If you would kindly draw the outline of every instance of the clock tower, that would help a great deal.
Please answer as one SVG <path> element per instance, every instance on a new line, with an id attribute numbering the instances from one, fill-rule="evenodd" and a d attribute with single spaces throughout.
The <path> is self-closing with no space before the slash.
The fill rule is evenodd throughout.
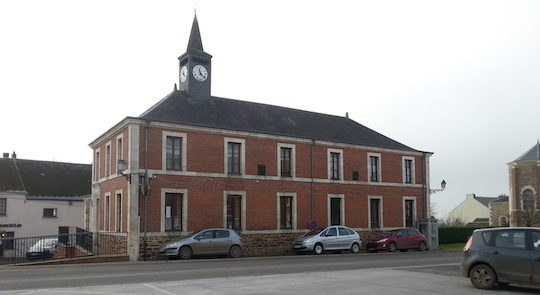
<path id="1" fill-rule="evenodd" d="M 211 60 L 212 56 L 203 50 L 199 27 L 196 15 L 195 15 L 186 52 L 179 57 L 178 56 L 180 71 L 179 90 L 187 93 L 192 97 L 206 97 L 210 96 L 211 84 Z"/>

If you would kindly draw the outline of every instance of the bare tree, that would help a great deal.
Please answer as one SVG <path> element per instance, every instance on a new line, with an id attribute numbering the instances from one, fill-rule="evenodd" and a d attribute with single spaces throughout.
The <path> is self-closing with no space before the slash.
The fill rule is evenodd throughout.
<path id="1" fill-rule="evenodd" d="M 536 209 L 532 208 L 528 208 L 523 210 L 522 209 L 520 216 L 520 223 L 525 226 L 529 227 L 537 225 L 540 221 L 540 214 Z"/>

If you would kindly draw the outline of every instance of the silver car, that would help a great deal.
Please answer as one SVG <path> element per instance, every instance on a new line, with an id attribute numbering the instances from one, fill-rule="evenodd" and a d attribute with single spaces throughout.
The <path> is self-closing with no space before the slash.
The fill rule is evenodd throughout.
<path id="1" fill-rule="evenodd" d="M 159 253 L 171 259 L 175 258 L 188 259 L 198 255 L 227 255 L 234 258 L 241 256 L 244 249 L 244 245 L 239 235 L 234 230 L 218 228 L 211 229 L 206 229 L 195 233 L 188 237 L 182 238 L 165 244 L 159 249 Z"/>
<path id="2" fill-rule="evenodd" d="M 312 231 L 296 239 L 293 243 L 293 250 L 300 252 L 313 252 L 318 255 L 322 254 L 324 251 L 345 250 L 349 250 L 353 253 L 358 253 L 362 244 L 360 235 L 355 231 L 345 226 L 329 226 L 329 227 Z"/>

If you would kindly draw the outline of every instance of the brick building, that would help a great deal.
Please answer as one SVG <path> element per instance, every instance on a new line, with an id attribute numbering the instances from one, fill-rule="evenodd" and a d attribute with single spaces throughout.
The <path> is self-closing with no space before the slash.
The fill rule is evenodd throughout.
<path id="1" fill-rule="evenodd" d="M 509 168 L 510 198 L 509 204 L 510 208 L 510 226 L 525 226 L 540 225 L 539 201 L 538 192 L 540 188 L 540 142 L 536 142 L 538 143 L 520 157 L 514 161 L 508 164 Z"/>
<path id="2" fill-rule="evenodd" d="M 179 58 L 180 78 L 178 87 L 138 117 L 127 117 L 89 144 L 94 154 L 92 195 L 91 230 L 129 232 L 130 258 L 137 259 L 146 248 L 152 248 L 173 237 L 209 227 L 224 227 L 236 229 L 247 241 L 249 254 L 279 254 L 288 251 L 292 239 L 311 227 L 344 224 L 361 231 L 416 225 L 417 220 L 426 218 L 429 211 L 429 153 L 416 150 L 382 135 L 348 118 L 270 105 L 210 96 L 212 56 L 203 50 L 198 23 L 195 16 L 187 49 Z"/>

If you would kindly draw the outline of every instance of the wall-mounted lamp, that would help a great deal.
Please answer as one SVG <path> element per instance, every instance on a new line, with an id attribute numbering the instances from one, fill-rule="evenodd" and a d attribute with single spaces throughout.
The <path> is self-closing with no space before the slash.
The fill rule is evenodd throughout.
<path id="1" fill-rule="evenodd" d="M 129 173 L 125 173 L 128 167 L 126 160 L 120 159 L 122 160 L 118 160 L 117 165 L 117 169 L 120 175 L 121 175 L 127 179 L 130 184 L 131 182 L 131 174 Z"/>
<path id="2" fill-rule="evenodd" d="M 439 189 L 430 189 L 430 193 L 432 194 L 443 191 L 445 189 L 446 185 L 446 183 L 444 179 L 443 179 L 440 185 L 441 185 L 441 188 Z"/>

